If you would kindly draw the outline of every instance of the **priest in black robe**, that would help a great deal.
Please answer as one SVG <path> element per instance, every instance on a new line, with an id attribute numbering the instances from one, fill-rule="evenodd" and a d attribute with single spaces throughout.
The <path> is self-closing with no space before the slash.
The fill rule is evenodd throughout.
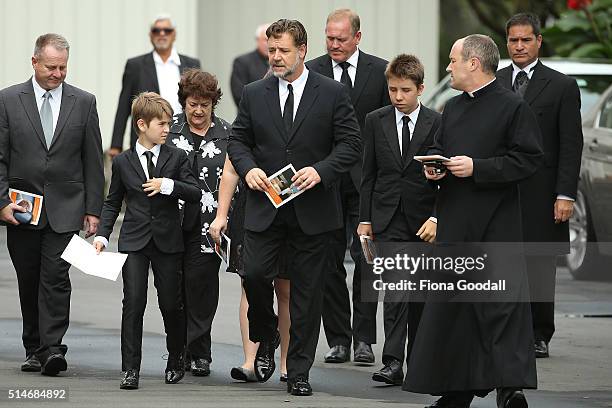
<path id="1" fill-rule="evenodd" d="M 440 188 L 436 206 L 438 221 L 437 245 L 448 243 L 521 243 L 522 237 L 518 182 L 535 173 L 542 158 L 541 137 L 535 116 L 524 101 L 498 83 L 494 78 L 500 56 L 497 47 L 489 37 L 482 35 L 471 35 L 457 41 L 452 47 L 447 71 L 451 73 L 451 87 L 465 92 L 447 102 L 441 124 L 429 154 L 440 154 L 451 159 L 442 174 L 436 174 L 429 166 L 425 168 L 426 177 L 439 183 Z M 461 408 L 469 407 L 474 396 L 484 397 L 495 388 L 498 392 L 498 407 L 528 407 L 522 388 L 536 388 L 537 382 L 528 288 L 522 254 L 504 265 L 512 268 L 514 300 L 443 302 L 429 294 L 410 359 L 406 378 L 403 386 L 404 390 L 442 396 L 431 407 Z"/>

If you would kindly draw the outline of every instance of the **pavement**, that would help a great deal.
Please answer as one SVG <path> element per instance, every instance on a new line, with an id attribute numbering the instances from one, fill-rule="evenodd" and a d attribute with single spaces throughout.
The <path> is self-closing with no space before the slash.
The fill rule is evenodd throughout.
<path id="1" fill-rule="evenodd" d="M 71 324 L 64 341 L 68 346 L 68 371 L 57 377 L 46 377 L 36 373 L 22 373 L 18 368 L 24 357 L 21 342 L 21 319 L 16 277 L 6 249 L 6 234 L 3 228 L 0 232 L 0 407 L 26 406 L 79 407 L 254 407 L 422 407 L 434 401 L 434 397 L 403 392 L 399 387 L 379 385 L 371 380 L 371 373 L 379 368 L 383 336 L 381 306 L 379 310 L 378 344 L 373 347 L 378 362 L 369 368 L 350 363 L 332 365 L 323 363 L 323 356 L 328 349 L 323 331 L 320 336 L 316 359 L 310 376 L 314 392 L 313 397 L 295 397 L 287 394 L 284 383 L 279 383 L 277 373 L 266 383 L 236 383 L 229 376 L 230 368 L 241 364 L 243 358 L 238 321 L 240 283 L 238 276 L 222 272 L 220 302 L 213 328 L 212 372 L 209 377 L 194 377 L 189 374 L 177 385 L 166 385 L 163 381 L 166 354 L 162 323 L 151 278 L 147 308 L 145 316 L 140 390 L 123 392 L 118 388 L 120 372 L 120 326 L 122 289 L 121 280 L 114 282 L 88 276 L 75 269 L 71 270 L 72 287 Z M 551 358 L 537 360 L 539 389 L 526 391 L 530 407 L 547 408 L 612 407 L 612 318 L 612 282 L 578 282 L 573 280 L 565 268 L 559 268 L 557 283 L 556 333 L 551 345 Z M 65 390 L 66 399 L 9 399 L 9 390 L 44 390 L 48 389 Z M 485 399 L 476 399 L 471 405 L 476 408 L 495 407 L 495 397 L 494 392 Z M 110 250 L 116 249 L 116 236 L 112 236 Z M 346 263 L 350 274 L 352 266 L 348 257 Z"/>

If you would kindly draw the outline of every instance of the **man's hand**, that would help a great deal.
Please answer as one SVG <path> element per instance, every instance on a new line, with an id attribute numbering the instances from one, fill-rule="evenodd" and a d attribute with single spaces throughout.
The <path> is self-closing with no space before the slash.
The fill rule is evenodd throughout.
<path id="1" fill-rule="evenodd" d="M 85 238 L 88 238 L 93 235 L 96 234 L 98 228 L 99 222 L 99 218 L 95 216 L 91 215 L 85 215 L 84 220 L 84 224 Z"/>
<path id="2" fill-rule="evenodd" d="M 300 190 L 307 190 L 312 188 L 322 181 L 317 171 L 312 167 L 305 167 L 296 172 L 296 173 L 291 180 L 296 187 Z"/>
<path id="3" fill-rule="evenodd" d="M 151 197 L 159 193 L 160 193 L 162 184 L 163 178 L 154 178 L 152 179 L 148 179 L 146 183 L 142 184 L 143 189 L 145 193 L 148 193 L 147 196 Z"/>
<path id="4" fill-rule="evenodd" d="M 423 240 L 432 244 L 435 240 L 437 228 L 437 224 L 431 220 L 429 218 L 421 227 L 416 234 L 418 236 Z"/>
<path id="5" fill-rule="evenodd" d="M 556 224 L 563 222 L 565 222 L 569 220 L 573 214 L 573 210 L 574 202 L 570 200 L 562 199 L 556 199 L 554 206 L 554 220 Z"/>
<path id="6" fill-rule="evenodd" d="M 99 241 L 94 241 L 93 245 L 95 249 L 97 254 L 98 254 L 105 249 L 105 247 L 103 243 Z"/>
<path id="7" fill-rule="evenodd" d="M 436 181 L 441 179 L 446 175 L 446 171 L 443 171 L 443 172 L 439 174 L 436 172 L 436 168 L 434 166 L 424 165 L 424 167 L 423 165 L 425 177 L 429 180 L 431 180 Z"/>
<path id="8" fill-rule="evenodd" d="M 372 227 L 372 225 L 370 224 L 359 223 L 357 230 L 357 235 L 360 236 L 368 236 L 374 239 Z"/>
<path id="9" fill-rule="evenodd" d="M 25 208 L 20 206 L 13 203 L 9 203 L 9 204 L 0 210 L 0 220 L 8 223 L 14 225 L 19 225 L 19 222 L 15 219 L 13 215 L 14 211 L 23 212 L 27 212 Z"/>
<path id="10" fill-rule="evenodd" d="M 450 158 L 450 162 L 446 162 L 445 164 L 447 168 L 454 176 L 459 177 L 469 177 L 473 175 L 473 162 L 471 157 L 465 156 L 454 156 Z"/>
<path id="11" fill-rule="evenodd" d="M 252 168 L 246 175 L 245 180 L 247 184 L 252 190 L 265 192 L 271 185 L 267 178 L 266 174 L 262 169 L 258 168 Z"/>
<path id="12" fill-rule="evenodd" d="M 115 158 L 114 157 L 121 153 L 122 149 L 116 147 L 112 147 L 107 150 L 108 155 L 110 156 L 111 160 Z"/>
<path id="13" fill-rule="evenodd" d="M 209 228 L 209 232 L 214 241 L 218 244 L 220 244 L 221 238 L 221 233 L 225 233 L 227 226 L 227 217 L 216 217 L 213 221 Z"/>

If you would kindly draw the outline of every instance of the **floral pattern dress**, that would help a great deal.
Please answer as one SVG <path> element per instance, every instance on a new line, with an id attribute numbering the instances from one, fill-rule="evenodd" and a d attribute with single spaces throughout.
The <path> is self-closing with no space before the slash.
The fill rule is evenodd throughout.
<path id="1" fill-rule="evenodd" d="M 218 205 L 218 192 L 227 151 L 227 147 L 231 125 L 223 119 L 214 116 L 210 127 L 199 146 L 195 146 L 194 140 L 192 136 L 184 113 L 175 115 L 166 144 L 183 150 L 188 157 L 192 168 L 197 155 L 198 171 L 197 176 L 202 193 L 200 202 L 201 244 L 201 252 L 206 253 L 214 253 L 214 242 L 209 232 L 210 225 L 215 218 Z M 184 202 L 179 202 L 179 207 L 182 211 Z"/>

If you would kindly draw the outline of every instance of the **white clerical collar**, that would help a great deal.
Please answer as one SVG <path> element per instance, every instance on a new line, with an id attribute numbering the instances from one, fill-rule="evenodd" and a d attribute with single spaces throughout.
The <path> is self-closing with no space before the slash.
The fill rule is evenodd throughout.
<path id="1" fill-rule="evenodd" d="M 522 69 L 520 68 L 513 62 L 511 64 L 513 68 L 513 82 L 514 84 L 514 79 L 519 72 L 522 71 L 526 72 L 530 80 L 533 74 L 533 71 L 539 60 L 536 57 L 536 60 Z"/>
<path id="2" fill-rule="evenodd" d="M 175 48 L 172 48 L 171 54 L 166 62 L 164 62 L 159 54 L 154 49 L 153 54 L 153 58 L 155 63 L 163 64 L 171 62 L 178 66 L 182 65 L 181 64 L 180 57 L 178 53 Z"/>
<path id="3" fill-rule="evenodd" d="M 34 76 L 32 76 L 32 81 L 34 93 L 37 100 L 41 99 L 47 91 L 39 85 Z M 57 87 L 49 91 L 53 100 L 57 101 L 61 101 L 63 89 L 63 82 Z"/>
<path id="4" fill-rule="evenodd" d="M 416 124 L 419 114 L 421 105 L 419 100 L 419 102 L 417 106 L 412 112 L 407 115 L 396 108 L 394 108 L 395 111 L 396 121 L 397 126 L 402 121 L 404 116 L 408 116 L 413 125 L 417 125 Z"/>
<path id="5" fill-rule="evenodd" d="M 345 61 L 355 68 L 357 68 L 357 66 L 359 55 L 359 49 L 357 48 L 355 52 Z M 332 58 L 332 68 L 335 69 L 340 63 L 335 61 Z"/>
<path id="6" fill-rule="evenodd" d="M 307 80 L 308 76 L 308 72 L 309 72 L 305 65 L 302 73 L 298 78 L 291 82 L 292 85 L 294 89 L 303 87 L 305 84 Z M 286 79 L 279 78 L 279 86 L 284 90 L 286 90 L 289 83 Z"/>
<path id="7" fill-rule="evenodd" d="M 160 152 L 161 146 L 162 145 L 157 144 L 150 149 L 146 149 L 139 141 L 136 141 L 135 147 L 137 154 L 139 157 L 145 153 L 147 151 L 151 151 L 155 157 L 158 157 Z"/>
<path id="8" fill-rule="evenodd" d="M 495 76 L 493 79 L 480 87 L 472 91 L 467 92 L 468 95 L 472 98 L 476 97 L 475 96 L 474 94 L 478 91 L 486 87 L 492 83 L 496 80 Z"/>

